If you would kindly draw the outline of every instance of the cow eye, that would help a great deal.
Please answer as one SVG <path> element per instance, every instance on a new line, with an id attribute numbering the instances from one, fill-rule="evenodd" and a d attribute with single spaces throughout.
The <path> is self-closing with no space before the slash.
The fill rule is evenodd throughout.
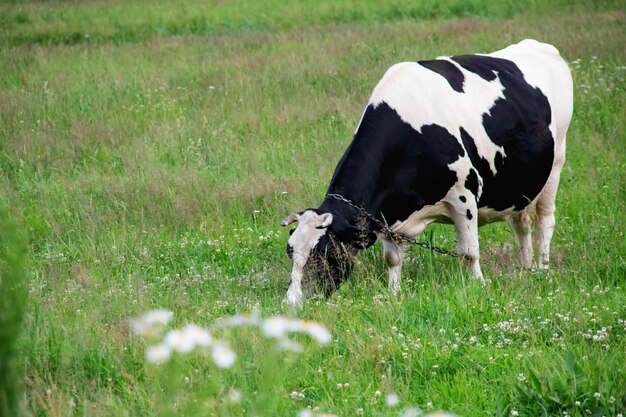
<path id="1" fill-rule="evenodd" d="M 290 228 L 289 234 L 290 236 L 294 233 L 295 229 L 296 228 L 292 228 L 291 230 Z"/>

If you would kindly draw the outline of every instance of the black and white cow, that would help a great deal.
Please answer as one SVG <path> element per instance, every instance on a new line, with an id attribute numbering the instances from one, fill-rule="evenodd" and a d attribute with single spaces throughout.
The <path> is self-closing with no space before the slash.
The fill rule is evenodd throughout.
<path id="1" fill-rule="evenodd" d="M 548 268 L 550 242 L 555 224 L 555 199 L 565 156 L 566 134 L 573 110 L 573 88 L 569 68 L 555 47 L 532 40 L 526 40 L 494 53 L 445 57 L 425 61 L 399 63 L 390 68 L 375 88 L 349 147 L 337 165 L 327 192 L 345 197 L 391 227 L 393 231 L 407 237 L 416 237 L 432 222 L 453 223 L 457 237 L 456 253 L 469 265 L 474 276 L 482 279 L 479 257 L 478 225 L 505 220 L 511 224 L 521 248 L 521 263 L 526 269 L 534 266 L 531 232 L 532 218 L 536 212 L 535 235 L 539 252 L 536 267 Z M 350 274 L 353 255 L 381 238 L 389 271 L 389 290 L 395 294 L 400 288 L 400 276 L 404 247 L 389 240 L 364 213 L 346 202 L 327 196 L 319 207 L 292 214 L 282 221 L 283 226 L 299 221 L 288 242 L 287 251 L 294 262 L 286 300 L 293 306 L 302 306 L 302 282 L 315 273 L 333 288 Z"/>

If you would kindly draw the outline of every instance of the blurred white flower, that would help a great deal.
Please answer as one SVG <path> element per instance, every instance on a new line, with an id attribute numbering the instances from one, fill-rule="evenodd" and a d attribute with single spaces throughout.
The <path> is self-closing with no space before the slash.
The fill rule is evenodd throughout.
<path id="1" fill-rule="evenodd" d="M 164 325 L 170 322 L 173 317 L 173 312 L 166 309 L 159 309 L 151 311 L 145 313 L 142 318 L 146 323 L 153 325 Z"/>
<path id="2" fill-rule="evenodd" d="M 324 345 L 330 343 L 331 339 L 331 335 L 329 331 L 323 326 L 318 323 L 314 322 L 302 321 L 302 330 L 317 340 L 320 344 Z"/>
<path id="3" fill-rule="evenodd" d="M 281 350 L 287 350 L 299 353 L 303 350 L 302 346 L 298 343 L 289 339 L 285 338 L 284 338 L 280 340 L 279 345 L 278 345 Z"/>
<path id="4" fill-rule="evenodd" d="M 166 361 L 170 358 L 172 351 L 170 346 L 165 343 L 160 344 L 148 347 L 146 351 L 146 358 L 149 362 L 156 363 L 162 363 Z"/>
<path id="5" fill-rule="evenodd" d="M 228 394 L 228 401 L 231 403 L 240 403 L 242 398 L 242 394 L 241 391 L 233 388 L 231 388 Z"/>
<path id="6" fill-rule="evenodd" d="M 187 324 L 183 330 L 183 336 L 191 340 L 195 346 L 206 347 L 210 346 L 212 342 L 212 337 L 210 333 L 207 329 L 200 327 L 194 324 Z"/>
<path id="7" fill-rule="evenodd" d="M 231 327 L 250 326 L 254 326 L 259 325 L 259 318 L 257 314 L 246 315 L 244 314 L 239 314 L 220 319 L 217 323 L 217 327 Z"/>
<path id="8" fill-rule="evenodd" d="M 262 330 L 267 337 L 281 338 L 288 332 L 296 332 L 305 333 L 317 340 L 318 343 L 323 344 L 328 344 L 331 340 L 331 334 L 325 327 L 318 323 L 304 320 L 290 319 L 279 316 L 275 316 L 264 320 L 262 324 Z"/>
<path id="9" fill-rule="evenodd" d="M 234 351 L 228 347 L 225 343 L 220 341 L 213 345 L 212 354 L 213 359 L 216 365 L 221 368 L 230 368 L 233 364 L 236 358 L 236 355 Z"/>
<path id="10" fill-rule="evenodd" d="M 414 407 L 410 407 L 412 408 L 407 408 L 402 411 L 401 413 L 401 417 L 418 417 L 423 415 L 421 409 Z"/>
<path id="11" fill-rule="evenodd" d="M 161 363 L 168 360 L 173 352 L 188 353 L 197 348 L 205 348 L 212 347 L 212 357 L 217 366 L 221 368 L 228 368 L 232 366 L 236 358 L 236 354 L 224 341 L 214 340 L 210 331 L 206 328 L 193 324 L 188 324 L 182 329 L 174 329 L 165 334 L 162 342 L 147 349 L 146 357 L 149 362 Z M 331 334 L 325 327 L 318 323 L 310 321 L 275 316 L 262 320 L 256 311 L 249 315 L 236 315 L 221 319 L 215 323 L 214 328 L 219 328 L 245 326 L 259 326 L 266 336 L 279 339 L 278 347 L 283 350 L 290 350 L 296 352 L 300 352 L 304 349 L 300 344 L 286 337 L 287 333 L 292 332 L 306 333 L 321 344 L 328 344 L 331 340 Z M 160 334 L 161 327 L 169 322 L 173 317 L 173 313 L 164 309 L 149 312 L 138 318 L 131 321 L 131 326 L 134 332 L 143 336 L 155 336 Z M 350 384 L 345 384 L 346 388 Z"/>
<path id="12" fill-rule="evenodd" d="M 284 318 L 279 316 L 276 316 L 265 319 L 262 324 L 262 330 L 265 335 L 269 337 L 280 338 L 284 336 L 288 330 L 289 324 L 289 319 Z"/>
<path id="13" fill-rule="evenodd" d="M 386 396 L 386 405 L 390 407 L 391 407 L 395 406 L 399 404 L 400 400 L 398 395 L 394 393 L 391 393 Z"/>
<path id="14" fill-rule="evenodd" d="M 171 349 L 180 353 L 187 353 L 192 351 L 195 346 L 194 339 L 187 334 L 183 331 L 179 330 L 172 330 L 168 332 L 165 338 L 165 342 Z"/>
<path id="15" fill-rule="evenodd" d="M 161 327 L 167 324 L 173 318 L 173 314 L 170 310 L 163 309 L 150 311 L 135 319 L 130 319 L 130 326 L 132 331 L 139 336 L 153 336 L 157 334 Z"/>

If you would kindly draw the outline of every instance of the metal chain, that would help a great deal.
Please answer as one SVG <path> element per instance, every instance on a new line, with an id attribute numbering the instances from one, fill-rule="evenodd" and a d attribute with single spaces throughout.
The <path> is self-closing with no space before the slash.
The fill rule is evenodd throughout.
<path id="1" fill-rule="evenodd" d="M 438 253 L 456 258 L 458 254 L 443 248 L 428 244 L 428 243 L 419 241 L 416 239 L 412 239 L 395 232 L 391 230 L 389 226 L 378 219 L 371 214 L 361 206 L 339 194 L 333 193 L 326 194 L 326 196 L 343 202 L 356 209 L 363 214 L 369 219 L 374 222 L 387 237 L 395 243 L 402 241 L 416 245 L 422 248 L 430 250 Z"/>

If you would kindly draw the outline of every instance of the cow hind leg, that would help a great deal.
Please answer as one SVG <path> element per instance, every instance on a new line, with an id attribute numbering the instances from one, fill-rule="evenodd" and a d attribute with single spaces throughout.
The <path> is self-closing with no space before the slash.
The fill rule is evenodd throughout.
<path id="1" fill-rule="evenodd" d="M 388 266 L 389 278 L 389 290 L 394 296 L 400 291 L 400 283 L 401 271 L 404 255 L 404 246 L 382 239 L 383 244 L 384 256 Z"/>
<path id="2" fill-rule="evenodd" d="M 555 201 L 559 183 L 562 164 L 559 166 L 555 166 L 546 185 L 538 197 L 536 205 L 536 212 L 537 218 L 535 226 L 535 233 L 537 242 L 538 256 L 538 269 L 547 270 L 549 266 L 550 254 L 550 245 L 555 225 Z"/>
<path id="3" fill-rule="evenodd" d="M 520 249 L 521 257 L 520 255 L 522 268 L 528 269 L 532 269 L 533 265 L 533 253 L 531 233 L 532 223 L 530 215 L 531 208 L 530 206 L 523 211 L 514 214 L 509 218 L 509 222 L 516 236 Z"/>
<path id="4" fill-rule="evenodd" d="M 476 204 L 469 203 L 457 206 L 452 208 L 452 217 L 455 227 L 457 239 L 457 243 L 456 250 L 457 254 L 470 269 L 476 278 L 483 279 L 479 261 L 478 218 L 478 214 Z"/>

